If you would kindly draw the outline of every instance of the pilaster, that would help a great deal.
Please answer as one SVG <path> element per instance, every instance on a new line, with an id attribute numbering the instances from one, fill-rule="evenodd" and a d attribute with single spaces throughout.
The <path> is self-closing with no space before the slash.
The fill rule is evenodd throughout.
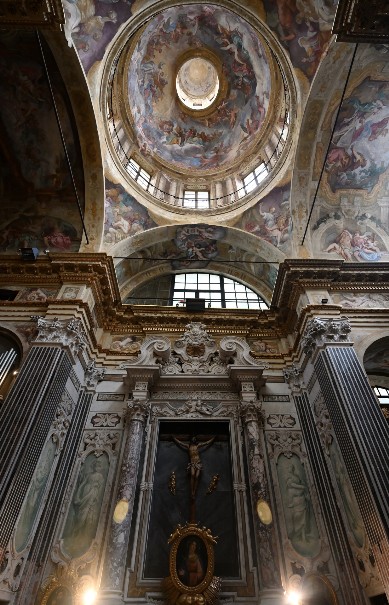
<path id="1" fill-rule="evenodd" d="M 49 320 L 39 317 L 35 317 L 38 329 L 38 334 L 9 395 L 1 408 L 0 433 L 0 453 L 1 459 L 0 478 L 0 560 L 3 555 L 13 530 L 50 428 L 55 418 L 72 366 L 78 355 L 86 347 L 86 340 L 80 321 L 76 319 L 61 321 L 56 318 Z"/>
<path id="2" fill-rule="evenodd" d="M 387 496 L 389 484 L 389 431 L 387 423 L 381 412 L 364 370 L 360 364 L 349 337 L 351 327 L 347 317 L 336 319 L 315 318 L 309 321 L 302 341 L 303 350 L 313 364 L 333 428 L 366 529 L 387 595 L 389 595 L 389 503 Z"/>

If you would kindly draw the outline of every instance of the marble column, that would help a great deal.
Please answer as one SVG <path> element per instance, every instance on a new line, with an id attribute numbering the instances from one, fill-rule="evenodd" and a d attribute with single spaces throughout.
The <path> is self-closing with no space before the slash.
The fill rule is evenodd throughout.
<path id="1" fill-rule="evenodd" d="M 240 410 L 246 437 L 248 452 L 248 464 L 252 498 L 254 522 L 256 531 L 256 537 L 260 583 L 260 605 L 280 605 L 284 603 L 284 593 L 281 582 L 280 571 L 277 549 L 277 542 L 275 532 L 274 519 L 263 523 L 258 516 L 257 508 L 259 503 L 263 506 L 271 508 L 266 466 L 264 453 L 265 449 L 263 429 L 264 418 L 260 403 L 255 400 L 249 400 L 254 393 L 254 386 L 246 383 L 242 385 L 242 397 Z"/>
<path id="2" fill-rule="evenodd" d="M 40 455 L 60 402 L 72 366 L 78 354 L 86 345 L 85 336 L 80 321 L 75 319 L 60 321 L 56 318 L 48 319 L 36 317 L 38 334 L 11 390 L 1 409 L 0 432 L 0 561 L 10 538 Z"/>
<path id="3" fill-rule="evenodd" d="M 302 340 L 302 347 L 314 367 L 333 428 L 372 548 L 386 593 L 389 597 L 389 500 L 388 496 L 389 480 L 389 427 L 381 411 L 366 374 L 360 363 L 349 338 L 351 327 L 347 318 L 315 318 L 309 321 Z"/>
<path id="4" fill-rule="evenodd" d="M 140 457 L 144 436 L 145 425 L 149 410 L 148 400 L 129 400 L 125 421 L 126 431 L 124 451 L 120 474 L 117 499 L 112 521 L 105 562 L 100 602 L 106 604 L 118 604 L 124 602 L 123 587 L 126 569 L 126 562 L 138 472 Z"/>

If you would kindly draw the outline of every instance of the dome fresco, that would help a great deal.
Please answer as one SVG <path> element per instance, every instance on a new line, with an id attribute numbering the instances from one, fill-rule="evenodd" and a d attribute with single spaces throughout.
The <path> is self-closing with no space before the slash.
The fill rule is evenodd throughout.
<path id="1" fill-rule="evenodd" d="M 241 18 L 228 10 L 211 5 L 195 5 L 171 8 L 157 15 L 141 33 L 128 59 L 128 109 L 138 145 L 141 151 L 169 166 L 186 171 L 205 171 L 223 167 L 235 161 L 238 156 L 249 152 L 263 130 L 272 94 L 271 71 L 265 49 L 255 29 Z M 185 60 L 201 56 L 215 67 L 221 80 L 221 92 L 206 114 L 186 110 L 177 98 L 176 79 L 178 70 Z"/>

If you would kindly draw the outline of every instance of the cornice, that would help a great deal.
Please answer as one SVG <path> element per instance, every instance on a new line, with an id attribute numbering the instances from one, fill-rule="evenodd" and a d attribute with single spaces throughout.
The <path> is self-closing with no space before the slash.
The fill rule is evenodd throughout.
<path id="1" fill-rule="evenodd" d="M 187 312 L 184 307 L 135 306 L 122 304 L 114 267 L 113 259 L 104 253 L 50 253 L 50 255 L 40 257 L 33 263 L 22 261 L 19 256 L 4 255 L 0 259 L 0 287 L 18 286 L 33 287 L 60 287 L 65 284 L 79 284 L 89 287 L 95 303 L 93 314 L 84 300 L 70 301 L 59 299 L 33 303 L 9 301 L 0 304 L 1 309 L 5 304 L 8 309 L 24 311 L 28 305 L 33 313 L 37 307 L 45 309 L 66 308 L 76 305 L 84 308 L 91 326 L 103 328 L 113 334 L 129 333 L 140 336 L 157 334 L 162 331 L 173 336 L 182 333 L 189 322 L 203 321 L 212 337 L 222 337 L 228 334 L 246 338 L 284 338 L 296 331 L 302 331 L 308 318 L 317 315 L 339 315 L 343 312 L 341 306 L 332 304 L 322 305 L 307 304 L 298 314 L 297 307 L 300 296 L 308 289 L 316 289 L 332 291 L 350 289 L 354 291 L 389 291 L 389 263 L 346 263 L 342 261 L 308 260 L 287 260 L 280 265 L 271 308 L 267 311 L 221 309 L 207 309 L 200 313 Z M 355 318 L 357 313 L 367 315 L 373 311 L 366 309 L 347 309 Z"/>
<path id="2" fill-rule="evenodd" d="M 334 261 L 309 259 L 299 260 L 285 260 L 280 266 L 272 301 L 271 310 L 276 313 L 278 322 L 281 328 L 288 327 L 289 332 L 299 329 L 303 318 L 298 316 L 296 308 L 299 297 L 306 289 L 334 290 L 348 289 L 365 291 L 369 289 L 380 290 L 389 290 L 389 263 L 346 263 L 342 261 Z M 342 309 L 337 305 L 325 305 L 326 313 L 331 309 L 337 313 Z M 314 310 L 315 305 L 308 305 L 310 310 Z"/>

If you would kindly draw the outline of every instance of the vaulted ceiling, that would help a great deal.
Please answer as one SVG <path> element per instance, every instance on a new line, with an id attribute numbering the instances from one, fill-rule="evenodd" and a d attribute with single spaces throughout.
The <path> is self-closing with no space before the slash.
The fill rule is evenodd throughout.
<path id="1" fill-rule="evenodd" d="M 191 2 L 177 6 L 165 0 L 62 0 L 66 21 L 62 32 L 41 34 L 18 30 L 0 31 L 0 68 L 2 79 L 0 113 L 1 144 L 0 245 L 4 253 L 14 254 L 23 245 L 56 251 L 104 251 L 114 257 L 123 297 L 141 283 L 159 274 L 182 270 L 175 260 L 201 261 L 203 268 L 239 279 L 270 300 L 279 263 L 286 258 L 333 258 L 356 263 L 389 261 L 389 46 L 338 42 L 330 35 L 336 7 L 331 3 L 312 0 L 242 2 L 225 0 L 216 4 Z M 185 190 L 209 192 L 208 208 L 186 208 L 183 201 Z M 207 108 L 200 107 L 207 85 L 206 73 L 218 78 L 219 87 Z M 180 71 L 186 94 L 195 96 L 190 109 L 178 98 L 176 82 Z M 131 159 L 152 179 L 148 188 L 127 167 Z M 198 60 L 190 74 L 179 70 L 192 59 Z M 245 188 L 245 176 L 253 174 L 254 186 Z M 254 169 L 266 167 L 257 179 Z"/>

